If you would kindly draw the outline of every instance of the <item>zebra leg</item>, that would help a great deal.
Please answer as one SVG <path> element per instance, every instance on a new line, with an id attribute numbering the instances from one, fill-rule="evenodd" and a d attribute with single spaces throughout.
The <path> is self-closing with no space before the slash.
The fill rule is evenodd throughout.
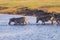
<path id="1" fill-rule="evenodd" d="M 36 22 L 37 24 L 40 19 L 38 16 L 36 19 Z"/>
<path id="2" fill-rule="evenodd" d="M 45 24 L 44 20 L 43 22 L 42 20 L 42 24 Z"/>
<path id="3" fill-rule="evenodd" d="M 51 22 L 52 25 L 54 23 L 52 19 Z"/>
<path id="4" fill-rule="evenodd" d="M 11 21 L 10 20 L 8 24 L 11 25 Z"/>
<path id="5" fill-rule="evenodd" d="M 60 24 L 60 21 L 59 20 L 55 21 L 59 24 Z"/>
<path id="6" fill-rule="evenodd" d="M 36 22 L 37 24 L 39 20 L 36 20 Z"/>

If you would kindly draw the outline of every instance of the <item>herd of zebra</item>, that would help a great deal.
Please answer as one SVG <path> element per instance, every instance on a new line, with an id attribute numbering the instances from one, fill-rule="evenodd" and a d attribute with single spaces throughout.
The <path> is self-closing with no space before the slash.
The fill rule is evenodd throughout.
<path id="1" fill-rule="evenodd" d="M 51 25 L 52 23 L 53 25 L 55 20 L 57 24 L 60 24 L 60 14 L 50 13 L 44 13 L 46 14 L 42 13 L 44 14 L 40 14 L 40 16 L 36 16 L 36 23 L 39 23 L 37 22 L 42 21 L 42 24 L 47 24 L 45 22 L 51 21 Z M 15 25 L 26 24 L 28 24 L 27 20 L 28 21 L 26 18 L 27 17 L 21 17 L 19 18 L 10 18 L 8 25 L 9 24 L 10 26 L 13 21 Z M 32 21 L 33 21 L 33 20 L 32 19 Z"/>
<path id="2" fill-rule="evenodd" d="M 29 15 L 27 16 L 35 16 L 36 18 L 36 23 L 39 23 L 37 22 L 42 21 L 42 24 L 47 24 L 45 22 L 51 21 L 51 25 L 52 23 L 53 25 L 55 20 L 57 24 L 60 24 L 60 13 L 52 12 L 46 12 L 42 10 L 38 10 L 38 9 L 31 10 L 27 8 L 22 9 L 20 12 L 18 9 L 17 14 L 24 14 L 25 16 Z M 12 21 L 13 22 L 16 24 L 28 24 L 26 17 L 21 17 L 19 18 L 12 18 L 10 19 L 8 24 L 10 25 Z"/>

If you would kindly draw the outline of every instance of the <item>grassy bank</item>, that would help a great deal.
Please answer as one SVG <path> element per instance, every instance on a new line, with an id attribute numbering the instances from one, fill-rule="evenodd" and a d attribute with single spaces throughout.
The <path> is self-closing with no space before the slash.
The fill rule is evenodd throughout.
<path id="1" fill-rule="evenodd" d="M 60 12 L 60 0 L 0 0 L 0 6 L 4 7 L 8 7 L 8 9 L 6 9 L 0 10 L 0 13 L 11 12 L 15 12 L 17 8 L 26 7 L 32 8 L 36 8 L 50 12 Z"/>
<path id="2" fill-rule="evenodd" d="M 25 7 L 26 6 L 31 8 L 35 8 L 48 5 L 52 5 L 57 6 L 55 5 L 60 5 L 60 0 L 0 0 L 0 6 L 4 6 L 11 7 Z"/>

